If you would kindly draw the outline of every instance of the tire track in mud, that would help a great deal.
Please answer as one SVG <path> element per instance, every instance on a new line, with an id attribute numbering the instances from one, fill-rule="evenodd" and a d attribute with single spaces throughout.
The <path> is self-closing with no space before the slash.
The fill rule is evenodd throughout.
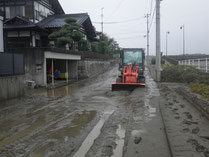
<path id="1" fill-rule="evenodd" d="M 136 109 L 137 110 L 133 110 L 132 116 L 133 116 L 132 124 L 131 125 L 132 127 L 127 135 L 126 140 L 126 144 L 125 144 L 123 157 L 127 157 L 132 156 L 136 157 L 145 156 L 153 157 L 157 156 L 166 157 L 170 156 L 170 152 L 168 146 L 165 133 L 163 130 L 164 127 L 162 122 L 162 118 L 160 114 L 159 107 L 160 93 L 156 83 L 154 81 L 151 77 L 148 71 L 148 70 L 145 71 L 146 81 L 146 85 L 147 83 L 145 90 L 142 90 L 138 89 L 134 91 L 136 93 L 132 93 L 131 98 L 132 102 L 136 104 L 132 104 Z"/>
<path id="2" fill-rule="evenodd" d="M 154 106 L 151 101 L 153 97 L 159 97 L 159 91 L 157 90 L 157 86 L 148 76 L 149 85 L 149 89 L 141 88 L 137 89 L 132 92 L 121 92 L 123 91 L 117 92 L 107 93 L 108 96 L 111 96 L 111 99 L 116 99 L 118 104 L 117 109 L 114 114 L 110 116 L 109 120 L 106 121 L 103 128 L 102 127 L 101 133 L 95 141 L 93 145 L 85 157 L 91 157 L 95 156 L 102 157 L 112 157 L 133 156 L 135 157 L 144 154 L 142 149 L 145 149 L 141 146 L 144 145 L 151 146 L 151 140 L 149 144 L 143 142 L 147 140 L 146 138 L 151 134 L 146 135 L 146 128 L 145 124 L 150 122 L 156 116 L 158 108 L 154 108 L 159 106 L 156 105 Z M 168 157 L 169 152 L 165 138 L 164 133 L 160 133 L 160 137 L 154 143 L 160 142 L 165 146 L 161 147 L 165 150 L 158 153 L 166 157 Z M 155 134 L 152 134 L 152 138 L 154 138 Z M 132 147 L 133 151 L 130 151 L 130 147 Z M 144 151 L 150 152 L 146 148 Z M 156 157 L 156 152 L 152 154 Z M 157 118 L 161 120 L 161 117 Z M 164 143 L 160 141 L 164 140 Z"/>
<path id="3" fill-rule="evenodd" d="M 6 156 L 10 157 L 19 156 L 23 157 L 26 156 L 34 156 L 39 157 L 47 155 L 54 156 L 71 156 L 89 133 L 99 120 L 100 113 L 108 106 L 112 106 L 111 101 L 108 101 L 106 98 L 102 99 L 102 97 L 106 92 L 110 90 L 110 83 L 113 79 L 111 75 L 116 72 L 116 68 L 109 72 L 102 75 L 94 81 L 81 82 L 84 86 L 74 93 L 69 96 L 65 96 L 52 98 L 47 98 L 41 97 L 44 103 L 38 104 L 41 102 L 37 99 L 33 100 L 34 101 L 23 103 L 25 104 L 12 105 L 5 109 L 13 110 L 15 113 L 17 107 L 20 115 L 29 118 L 35 123 L 40 116 L 40 113 L 43 113 L 44 119 L 48 120 L 42 122 L 35 128 L 31 128 L 29 132 L 25 132 L 25 134 L 21 135 L 21 138 L 15 139 L 11 144 L 7 144 L 0 149 L 0 156 Z M 72 130 L 76 131 L 73 123 L 72 125 L 73 118 L 77 120 L 76 114 L 79 114 L 79 117 L 83 115 L 82 112 L 87 112 L 95 111 L 96 115 L 88 122 L 82 125 L 77 132 L 80 135 L 65 138 L 64 141 L 53 137 L 49 137 L 45 134 L 50 133 L 51 127 L 54 131 L 59 133 L 59 129 L 56 131 L 56 128 L 61 124 L 66 121 L 68 126 L 72 127 Z M 10 118 L 13 114 L 9 114 L 2 118 L 3 121 L 5 117 Z M 49 116 L 51 111 L 56 113 L 52 113 L 51 120 Z M 102 85 L 104 89 L 100 89 L 100 85 Z M 62 128 L 60 128 L 61 134 L 63 133 Z M 10 127 L 15 128 L 15 126 L 13 125 Z M 103 80 L 103 84 L 99 82 Z M 28 109 L 27 105 L 31 105 Z M 56 126 L 54 130 L 52 126 Z M 13 134 L 11 137 L 18 133 Z M 24 109 L 24 111 L 21 115 L 21 113 Z M 69 114 L 65 113 L 69 111 Z M 13 118 L 14 122 L 16 120 Z M 26 109 L 23 107 L 27 107 Z M 19 130 L 20 132 L 23 130 Z"/>
<path id="4" fill-rule="evenodd" d="M 166 127 L 173 154 L 173 156 L 186 157 L 194 156 L 197 157 L 209 157 L 209 141 L 207 137 L 209 137 L 209 121 L 197 110 L 175 91 L 179 85 L 175 84 L 162 84 L 161 89 L 162 96 L 161 99 L 161 103 L 162 113 L 164 117 Z M 207 138 L 201 138 L 205 136 Z"/>
<path id="5" fill-rule="evenodd" d="M 97 139 L 95 140 L 93 145 L 86 155 L 86 157 L 99 156 L 104 157 L 108 157 L 113 155 L 113 152 L 116 147 L 117 147 L 116 142 L 118 137 L 119 139 L 117 132 L 118 126 L 122 126 L 125 131 L 128 126 L 129 121 L 131 118 L 130 114 L 129 112 L 124 104 L 125 103 L 124 98 L 121 94 L 123 95 L 127 95 L 128 92 L 124 92 L 120 93 L 120 94 L 116 92 L 112 93 L 107 93 L 107 95 L 111 95 L 112 99 L 120 100 L 120 103 L 117 102 L 116 110 L 115 111 L 109 118 L 105 123 L 102 129 L 101 128 L 101 132 Z"/>

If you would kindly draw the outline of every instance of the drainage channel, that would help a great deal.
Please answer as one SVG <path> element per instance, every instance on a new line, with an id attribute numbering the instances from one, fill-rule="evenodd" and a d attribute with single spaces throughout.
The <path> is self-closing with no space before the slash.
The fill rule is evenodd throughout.
<path id="1" fill-rule="evenodd" d="M 108 119 L 110 116 L 111 115 L 114 113 L 114 110 L 109 111 L 105 112 L 103 116 L 102 116 L 100 120 L 97 124 L 89 134 L 84 141 L 78 150 L 74 155 L 73 157 L 85 157 L 85 156 L 93 144 L 95 139 L 100 135 L 101 131 L 102 128 L 106 120 L 108 120 Z"/>

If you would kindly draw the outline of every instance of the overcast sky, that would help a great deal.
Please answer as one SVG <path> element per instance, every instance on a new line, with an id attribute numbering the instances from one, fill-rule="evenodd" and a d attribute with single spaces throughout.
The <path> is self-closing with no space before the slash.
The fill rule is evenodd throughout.
<path id="1" fill-rule="evenodd" d="M 154 10 L 155 6 L 155 0 L 59 0 L 66 13 L 89 13 L 92 22 L 101 22 L 101 8 L 105 7 L 104 8 L 104 22 L 120 22 L 116 24 L 104 24 L 104 32 L 115 39 L 119 43 L 121 48 L 146 48 L 146 38 L 143 36 L 146 35 L 146 19 L 144 18 L 145 14 L 155 12 L 150 9 Z M 168 54 L 182 54 L 183 50 L 183 33 L 181 29 L 180 31 L 180 26 L 184 24 L 185 25 L 186 39 L 186 52 L 191 54 L 196 53 L 202 53 L 209 54 L 209 0 L 163 0 L 161 3 L 161 51 L 165 53 L 166 45 L 166 31 L 170 31 L 168 38 Z M 155 53 L 155 17 L 151 29 L 150 44 L 151 54 L 154 55 Z M 93 23 L 97 31 L 101 31 L 101 24 Z M 152 18 L 152 14 L 150 20 L 150 22 Z"/>

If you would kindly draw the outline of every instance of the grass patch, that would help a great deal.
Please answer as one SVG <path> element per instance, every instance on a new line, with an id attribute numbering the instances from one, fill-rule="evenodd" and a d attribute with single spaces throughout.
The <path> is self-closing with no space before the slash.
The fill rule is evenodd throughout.
<path id="1" fill-rule="evenodd" d="M 201 95 L 203 99 L 204 98 L 207 99 L 209 102 L 209 85 L 201 84 L 191 84 L 190 87 L 191 88 L 190 92 L 192 93 L 196 93 Z"/>

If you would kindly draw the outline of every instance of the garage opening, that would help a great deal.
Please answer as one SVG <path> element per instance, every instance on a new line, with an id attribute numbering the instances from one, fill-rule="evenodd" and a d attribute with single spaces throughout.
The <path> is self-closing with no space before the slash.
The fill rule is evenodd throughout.
<path id="1" fill-rule="evenodd" d="M 46 59 L 46 73 L 47 85 L 48 87 L 53 86 L 59 86 L 64 85 L 67 83 L 71 83 L 77 81 L 78 77 L 77 62 L 77 61 L 70 60 L 56 59 Z"/>

